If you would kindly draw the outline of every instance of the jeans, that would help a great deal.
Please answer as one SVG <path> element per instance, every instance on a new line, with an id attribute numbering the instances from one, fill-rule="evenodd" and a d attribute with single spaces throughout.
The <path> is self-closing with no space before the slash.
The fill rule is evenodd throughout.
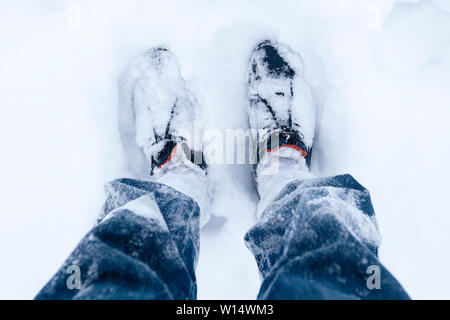
<path id="1" fill-rule="evenodd" d="M 408 295 L 399 283 L 379 261 L 377 256 L 378 232 L 373 209 L 368 191 L 349 175 L 341 175 L 332 177 L 290 182 L 265 210 L 259 222 L 246 233 L 245 242 L 255 257 L 263 280 L 257 299 L 409 299 Z M 83 239 L 58 271 L 37 295 L 35 299 L 196 299 L 197 292 L 195 270 L 199 249 L 199 223 L 200 211 L 197 203 L 185 195 L 163 184 L 131 179 L 119 179 L 107 184 L 107 198 L 98 223 Z M 73 266 L 77 267 L 80 276 L 78 285 L 74 289 Z"/>

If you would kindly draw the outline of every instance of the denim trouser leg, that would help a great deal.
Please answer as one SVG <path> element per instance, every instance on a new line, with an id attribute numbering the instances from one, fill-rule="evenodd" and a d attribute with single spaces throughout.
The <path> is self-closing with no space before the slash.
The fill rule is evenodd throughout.
<path id="1" fill-rule="evenodd" d="M 398 282 L 380 263 L 377 258 L 378 234 L 369 193 L 349 175 L 289 183 L 264 213 L 261 220 L 246 235 L 247 244 L 255 256 L 261 273 L 264 278 L 258 298 L 263 299 L 401 299 L 409 297 Z M 57 273 L 37 295 L 36 299 L 196 299 L 196 283 L 194 271 L 199 249 L 199 208 L 192 199 L 163 184 L 129 179 L 119 179 L 107 185 L 107 199 L 99 223 L 80 243 Z M 369 266 L 379 267 L 380 289 L 368 287 Z M 80 269 L 80 288 L 70 287 L 73 266 Z"/>
<path id="2" fill-rule="evenodd" d="M 377 253 L 379 238 L 372 205 L 368 191 L 349 175 L 334 176 L 303 181 L 295 181 L 287 185 L 265 210 L 260 221 L 246 235 L 246 242 L 256 259 L 263 280 L 258 299 L 408 299 L 408 295 L 397 281 L 378 260 Z M 379 286 L 373 276 L 379 276 Z"/>
<path id="3" fill-rule="evenodd" d="M 194 271 L 199 249 L 199 206 L 190 198 L 167 186 L 157 183 L 127 179 L 119 179 L 107 184 L 107 198 L 100 221 L 83 239 L 56 274 L 37 295 L 35 299 L 195 299 L 197 289 Z M 80 288 L 74 288 L 67 283 L 75 281 L 70 278 L 73 272 L 73 265 L 80 271 Z"/>

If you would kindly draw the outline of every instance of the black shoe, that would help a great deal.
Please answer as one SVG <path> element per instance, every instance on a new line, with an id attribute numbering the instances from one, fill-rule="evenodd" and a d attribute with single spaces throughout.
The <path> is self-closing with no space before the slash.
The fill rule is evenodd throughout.
<path id="1" fill-rule="evenodd" d="M 253 133 L 254 142 L 258 144 L 258 159 L 268 152 L 285 147 L 290 147 L 298 150 L 305 159 L 308 167 L 310 166 L 315 124 L 315 110 L 311 95 L 310 89 L 304 80 L 302 71 L 303 67 L 301 57 L 287 46 L 266 40 L 257 45 L 252 55 L 249 68 L 248 83 L 249 109 L 248 107 L 249 126 Z"/>

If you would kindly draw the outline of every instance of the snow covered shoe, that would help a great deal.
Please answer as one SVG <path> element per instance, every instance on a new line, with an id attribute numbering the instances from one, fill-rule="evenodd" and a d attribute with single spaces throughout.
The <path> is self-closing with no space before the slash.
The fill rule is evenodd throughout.
<path id="1" fill-rule="evenodd" d="M 289 182 L 298 179 L 305 179 L 313 176 L 309 173 L 315 126 L 315 109 L 310 89 L 303 76 L 303 66 L 301 57 L 285 45 L 269 41 L 264 41 L 256 46 L 250 61 L 248 80 L 248 93 L 249 101 L 248 114 L 253 143 L 257 145 L 257 156 L 256 177 L 258 189 L 261 200 L 258 214 L 260 215 L 265 206 Z"/>
<path id="2" fill-rule="evenodd" d="M 199 117 L 199 106 L 196 100 L 185 86 L 185 82 L 181 76 L 178 63 L 174 55 L 168 50 L 164 48 L 154 48 L 146 51 L 136 59 L 129 69 L 121 78 L 119 85 L 120 112 L 122 132 L 122 140 L 127 140 L 123 136 L 128 136 L 144 154 L 149 168 L 149 174 L 153 180 L 172 187 L 194 199 L 199 204 L 201 211 L 201 225 L 207 224 L 210 214 L 210 203 L 207 190 L 206 167 L 201 150 L 201 137 L 194 136 L 194 123 Z"/>

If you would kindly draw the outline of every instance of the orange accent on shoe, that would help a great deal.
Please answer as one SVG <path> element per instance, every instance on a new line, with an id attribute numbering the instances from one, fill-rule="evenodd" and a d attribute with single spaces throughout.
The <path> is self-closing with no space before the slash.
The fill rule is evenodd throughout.
<path id="1" fill-rule="evenodd" d="M 177 149 L 178 145 L 176 145 L 173 149 L 170 155 L 164 163 L 163 163 L 159 166 L 157 167 L 160 168 L 166 164 L 171 160 Z"/>
<path id="2" fill-rule="evenodd" d="M 305 157 L 309 154 L 302 149 L 296 145 L 288 144 L 285 145 L 282 145 L 274 149 L 268 150 L 270 149 L 265 150 L 268 152 L 273 152 L 278 150 L 282 147 L 288 147 L 293 148 L 300 152 L 302 157 Z"/>

